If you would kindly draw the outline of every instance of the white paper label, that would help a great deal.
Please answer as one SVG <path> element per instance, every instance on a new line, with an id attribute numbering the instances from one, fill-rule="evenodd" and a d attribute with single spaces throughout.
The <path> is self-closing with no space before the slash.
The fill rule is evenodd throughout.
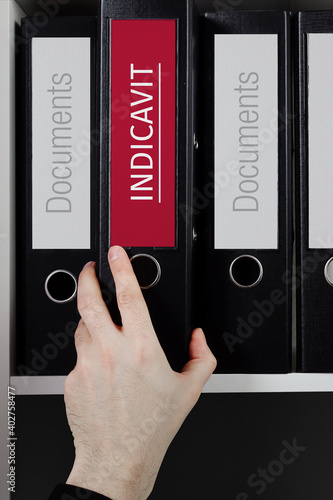
<path id="1" fill-rule="evenodd" d="M 332 145 L 333 121 L 333 34 L 308 34 L 308 62 L 309 94 L 308 98 L 309 176 L 309 248 L 315 249 L 324 248 L 333 248 L 333 168 Z"/>
<path id="2" fill-rule="evenodd" d="M 32 249 L 90 249 L 90 215 L 91 211 L 90 188 L 90 38 L 32 38 L 32 45 L 32 237 Z"/>
<path id="3" fill-rule="evenodd" d="M 215 35 L 215 249 L 278 249 L 278 35 L 227 35 Z"/>

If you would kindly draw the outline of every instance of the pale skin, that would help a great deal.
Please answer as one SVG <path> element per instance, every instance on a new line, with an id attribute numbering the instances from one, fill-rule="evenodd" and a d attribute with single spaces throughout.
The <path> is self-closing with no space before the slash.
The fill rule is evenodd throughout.
<path id="1" fill-rule="evenodd" d="M 204 332 L 200 328 L 193 331 L 189 349 L 189 360 L 180 373 L 172 370 L 156 336 L 146 304 L 126 252 L 120 247 L 112 247 L 108 255 L 110 267 L 115 281 L 118 304 L 123 324 L 121 328 L 114 324 L 104 302 L 96 275 L 94 263 L 88 263 L 83 269 L 79 277 L 78 296 L 78 308 L 81 319 L 75 334 L 75 343 L 78 357 L 76 366 L 65 381 L 65 401 L 68 421 L 73 435 L 76 455 L 72 470 L 67 480 L 68 484 L 94 491 L 114 500 L 146 500 L 152 491 L 158 472 L 168 447 L 187 416 L 196 403 L 206 382 L 216 367 L 216 360 L 206 343 Z"/>

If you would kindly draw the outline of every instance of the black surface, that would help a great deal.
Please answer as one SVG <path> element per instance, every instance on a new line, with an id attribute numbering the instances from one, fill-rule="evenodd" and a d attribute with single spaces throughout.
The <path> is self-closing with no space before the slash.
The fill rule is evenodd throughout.
<path id="1" fill-rule="evenodd" d="M 298 50 L 296 64 L 296 97 L 297 118 L 296 123 L 296 203 L 297 225 L 297 278 L 295 284 L 297 291 L 297 370 L 307 372 L 333 372 L 333 337 L 332 333 L 333 315 L 333 287 L 329 285 L 324 276 L 324 269 L 327 262 L 333 255 L 333 249 L 309 249 L 308 233 L 309 229 L 308 220 L 309 213 L 308 200 L 308 119 L 307 45 L 306 33 L 333 33 L 333 12 L 303 12 L 298 15 Z"/>
<path id="2" fill-rule="evenodd" d="M 194 164 L 195 151 L 194 146 L 196 103 L 194 99 L 195 95 L 197 58 L 197 20 L 198 16 L 193 0 L 169 0 L 130 2 L 119 0 L 108 1 L 104 0 L 101 4 L 100 20 L 101 64 L 101 86 L 100 101 L 102 138 L 100 151 L 101 177 L 101 204 L 99 274 L 102 287 L 110 290 L 109 308 L 112 314 L 117 314 L 114 285 L 108 262 L 107 255 L 110 244 L 109 232 L 110 224 L 109 188 L 110 184 L 110 136 L 109 131 L 110 111 L 109 68 L 110 64 L 109 19 L 177 19 L 177 78 L 176 101 L 176 248 L 152 248 L 134 247 L 127 249 L 130 257 L 136 254 L 143 253 L 153 255 L 161 265 L 161 278 L 156 287 L 144 291 L 144 296 L 148 305 L 152 321 L 169 361 L 174 369 L 180 369 L 188 358 L 188 349 L 189 339 L 192 329 L 193 221 L 192 208 Z"/>
<path id="3" fill-rule="evenodd" d="M 218 360 L 217 372 L 246 373 L 283 373 L 291 370 L 291 330 L 292 326 L 291 293 L 291 283 L 286 277 L 292 266 L 292 132 L 291 107 L 291 68 L 290 15 L 284 12 L 245 12 L 234 12 L 208 13 L 201 19 L 204 26 L 202 33 L 202 73 L 204 77 L 202 84 L 202 100 L 203 126 L 200 132 L 202 176 L 200 182 L 201 186 L 211 186 L 214 173 L 214 35 L 219 33 L 228 34 L 278 34 L 278 97 L 279 115 L 278 160 L 279 193 L 278 198 L 278 225 L 279 231 L 278 250 L 214 250 L 214 199 L 212 195 L 205 197 L 205 202 L 198 216 L 200 220 L 198 235 L 201 250 L 200 267 L 202 284 L 198 290 L 198 311 L 202 315 L 200 321 L 208 338 L 209 344 Z M 233 283 L 229 275 L 229 268 L 234 259 L 245 254 L 250 254 L 259 259 L 263 267 L 263 279 L 253 288 L 240 288 Z M 275 292 L 279 298 L 275 302 Z"/>
<path id="4" fill-rule="evenodd" d="M 259 498 L 266 500 L 327 500 L 333 497 L 333 434 L 332 429 L 333 407 L 333 394 L 203 394 L 195 408 L 189 416 L 167 452 L 150 500 L 242 500 L 236 496 L 242 492 L 248 493 L 251 500 Z M 17 490 L 11 500 L 46 500 L 56 484 L 65 481 L 70 471 L 74 455 L 71 435 L 67 424 L 62 396 L 16 396 L 17 412 Z M 260 468 L 267 468 L 273 460 L 277 460 L 284 447 L 283 440 L 291 444 L 295 438 L 298 446 L 307 447 L 292 464 L 286 465 L 283 472 L 259 495 L 254 488 L 247 485 L 248 478 Z"/>
<path id="5" fill-rule="evenodd" d="M 18 374 L 66 374 L 74 367 L 76 359 L 73 338 L 74 330 L 73 325 L 79 321 L 76 300 L 62 304 L 53 303 L 47 296 L 44 289 L 45 281 L 49 274 L 58 269 L 68 270 L 77 278 L 84 264 L 91 260 L 96 260 L 97 237 L 96 220 L 98 205 L 96 198 L 98 177 L 96 173 L 95 149 L 92 139 L 91 174 L 92 209 L 91 214 L 91 250 L 32 250 L 32 87 L 31 46 L 32 36 L 47 37 L 67 36 L 84 37 L 91 37 L 91 62 L 92 82 L 91 91 L 93 96 L 95 92 L 94 83 L 94 73 L 96 26 L 96 17 L 57 17 L 50 19 L 44 27 L 33 30 L 34 18 L 22 19 L 23 37 L 27 42 L 21 44 L 22 56 L 22 75 L 21 85 L 22 99 L 19 103 L 19 112 L 17 128 L 22 134 L 19 143 L 23 152 L 17 167 L 17 300 L 17 319 L 18 323 L 17 334 L 17 366 Z M 96 117 L 94 99 L 91 99 L 91 128 L 95 129 Z M 56 335 L 61 341 L 54 340 Z"/>

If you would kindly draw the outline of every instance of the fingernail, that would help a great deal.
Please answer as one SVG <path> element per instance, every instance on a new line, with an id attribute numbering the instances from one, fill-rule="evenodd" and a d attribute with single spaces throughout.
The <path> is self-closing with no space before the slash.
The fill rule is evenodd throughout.
<path id="1" fill-rule="evenodd" d="M 112 247 L 111 247 L 109 251 L 109 258 L 110 262 L 111 262 L 117 259 L 119 256 L 117 249 L 118 248 Z"/>
<path id="2" fill-rule="evenodd" d="M 83 268 L 83 269 L 91 267 L 94 267 L 95 269 L 95 262 L 93 261 L 89 261 L 91 262 L 86 263 L 84 267 Z"/>

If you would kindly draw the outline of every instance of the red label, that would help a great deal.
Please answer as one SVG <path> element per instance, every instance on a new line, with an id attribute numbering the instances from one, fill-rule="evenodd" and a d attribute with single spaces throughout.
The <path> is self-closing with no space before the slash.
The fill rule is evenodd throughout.
<path id="1" fill-rule="evenodd" d="M 176 230 L 175 207 L 176 171 L 176 20 L 112 20 L 111 25 L 111 203 L 111 245 L 117 244 L 126 247 L 174 247 Z"/>

